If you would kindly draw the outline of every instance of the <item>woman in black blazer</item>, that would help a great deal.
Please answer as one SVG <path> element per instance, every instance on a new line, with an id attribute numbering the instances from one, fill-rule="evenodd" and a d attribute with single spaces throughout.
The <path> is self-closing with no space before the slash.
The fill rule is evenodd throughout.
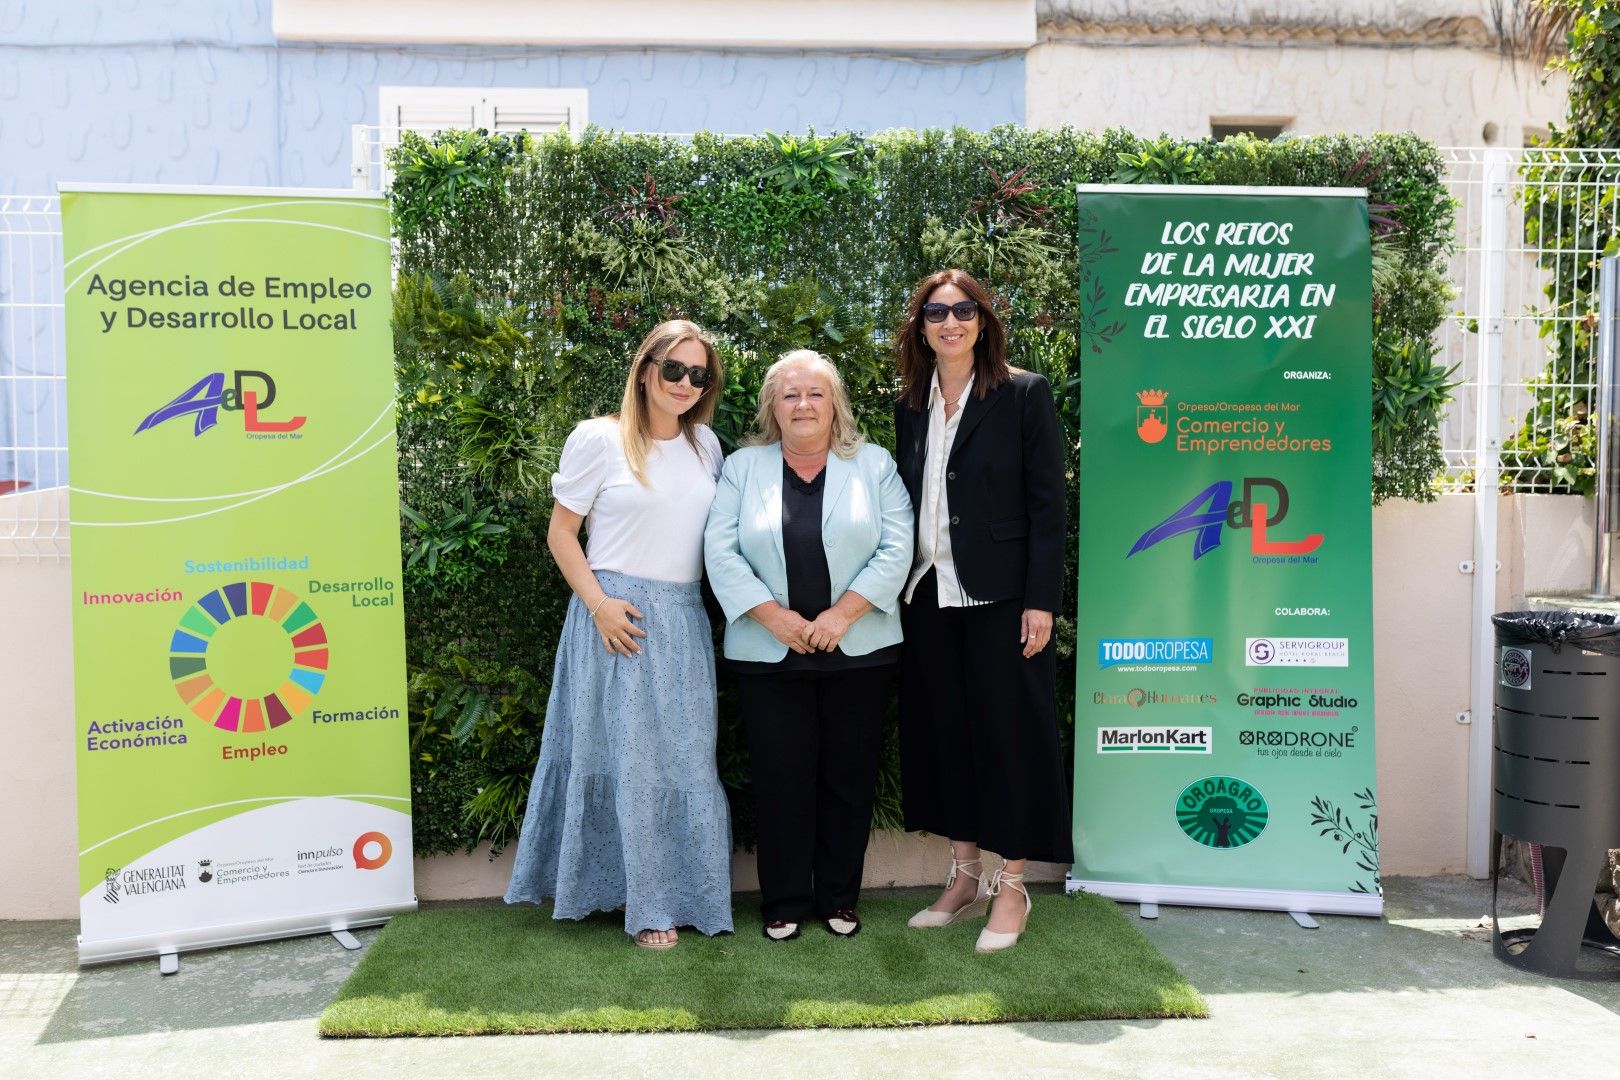
<path id="1" fill-rule="evenodd" d="M 983 913 L 995 897 L 977 951 L 997 951 L 1015 944 L 1032 906 L 1022 881 L 1025 859 L 1071 863 L 1069 803 L 1057 739 L 1053 614 L 1060 605 L 1065 537 L 1065 478 L 1060 427 L 1050 387 L 1043 376 L 1010 368 L 1006 360 L 1006 336 L 986 289 L 962 270 L 944 270 L 923 281 L 911 300 L 899 340 L 900 394 L 896 412 L 896 459 L 917 515 L 916 553 L 902 608 L 901 747 L 905 827 L 950 837 L 953 863 L 940 899 L 910 920 L 913 927 L 941 926 Z M 980 847 L 1001 855 L 1004 865 L 986 880 Z"/>

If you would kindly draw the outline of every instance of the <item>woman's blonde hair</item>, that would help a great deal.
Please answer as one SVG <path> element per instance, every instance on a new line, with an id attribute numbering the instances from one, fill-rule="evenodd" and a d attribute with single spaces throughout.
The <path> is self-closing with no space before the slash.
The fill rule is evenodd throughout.
<path id="1" fill-rule="evenodd" d="M 852 459 L 858 452 L 864 439 L 856 423 L 844 384 L 836 368 L 826 357 L 810 348 L 789 351 L 767 369 L 762 382 L 757 410 L 751 434 L 743 440 L 744 445 L 764 445 L 779 442 L 783 434 L 774 414 L 774 407 L 784 375 L 788 370 L 802 366 L 819 368 L 826 376 L 832 392 L 831 450 L 841 458 Z"/>
<path id="2" fill-rule="evenodd" d="M 697 425 L 710 423 L 723 389 L 723 368 L 714 343 L 704 331 L 691 321 L 677 319 L 663 322 L 653 328 L 641 342 L 629 371 L 618 417 L 621 442 L 629 468 L 638 481 L 645 485 L 644 467 L 652 438 L 650 429 L 651 419 L 645 397 L 645 369 L 648 363 L 659 363 L 677 346 L 691 339 L 699 342 L 704 349 L 710 377 L 697 402 L 679 417 L 680 430 L 694 450 L 703 455 L 694 433 Z"/>

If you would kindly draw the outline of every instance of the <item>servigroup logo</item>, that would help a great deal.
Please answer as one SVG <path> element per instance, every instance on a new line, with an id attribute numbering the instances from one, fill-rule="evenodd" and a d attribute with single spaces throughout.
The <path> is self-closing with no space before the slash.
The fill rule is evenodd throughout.
<path id="1" fill-rule="evenodd" d="M 1251 552 L 1257 556 L 1301 556 L 1317 550 L 1323 542 L 1325 535 L 1313 533 L 1300 540 L 1287 541 L 1272 539 L 1267 531 L 1287 518 L 1289 507 L 1289 493 L 1280 480 L 1266 477 L 1243 478 L 1243 496 L 1237 500 L 1232 498 L 1234 483 L 1225 479 L 1211 484 L 1163 521 L 1142 533 L 1127 554 L 1127 559 L 1170 538 L 1190 532 L 1195 534 L 1192 558 L 1196 560 L 1221 546 L 1223 527 L 1251 530 Z M 1271 505 L 1257 489 L 1269 489 L 1276 497 L 1275 513 Z"/>
<path id="2" fill-rule="evenodd" d="M 384 833 L 377 831 L 369 831 L 356 838 L 352 846 L 352 855 L 356 868 L 364 870 L 374 870 L 386 865 L 391 857 L 393 848 L 390 840 Z M 374 855 L 366 853 L 373 845 L 377 851 Z"/>
<path id="3" fill-rule="evenodd" d="M 1136 430 L 1143 442 L 1150 444 L 1156 444 L 1162 441 L 1168 433 L 1168 423 L 1169 411 L 1166 404 L 1167 392 L 1162 390 L 1146 389 L 1137 392 L 1138 400 Z"/>
<path id="4" fill-rule="evenodd" d="M 267 372 L 252 370 L 235 370 L 231 387 L 226 387 L 224 371 L 207 374 L 171 401 L 147 415 L 134 431 L 135 435 L 181 416 L 195 415 L 194 436 L 199 436 L 219 423 L 219 410 L 243 412 L 245 432 L 284 433 L 299 430 L 307 420 L 306 416 L 295 416 L 278 422 L 263 419 L 260 411 L 270 409 L 277 397 L 275 381 Z M 262 384 L 263 393 L 246 385 L 254 379 Z"/>

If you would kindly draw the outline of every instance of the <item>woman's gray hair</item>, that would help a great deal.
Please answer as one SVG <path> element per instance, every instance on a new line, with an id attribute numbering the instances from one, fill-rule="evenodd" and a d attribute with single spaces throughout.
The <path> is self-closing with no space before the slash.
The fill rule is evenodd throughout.
<path id="1" fill-rule="evenodd" d="M 845 460 L 855 458 L 865 439 L 856 423 L 844 384 L 835 366 L 824 356 L 812 349 L 797 349 L 785 354 L 768 368 L 762 381 L 758 406 L 751 433 L 743 441 L 743 445 L 768 445 L 782 440 L 782 431 L 775 418 L 774 407 L 783 377 L 788 370 L 802 366 L 818 368 L 826 375 L 832 394 L 831 451 Z"/>

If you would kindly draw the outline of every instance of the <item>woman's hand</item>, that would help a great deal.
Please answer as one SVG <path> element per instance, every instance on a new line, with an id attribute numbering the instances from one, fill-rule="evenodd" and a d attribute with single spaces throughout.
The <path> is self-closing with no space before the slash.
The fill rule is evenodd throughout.
<path id="1" fill-rule="evenodd" d="M 1022 612 L 1020 641 L 1023 646 L 1022 655 L 1027 659 L 1036 655 L 1044 649 L 1050 641 L 1053 627 L 1053 616 L 1051 612 L 1032 609 L 1026 609 Z"/>
<path id="2" fill-rule="evenodd" d="M 806 643 L 816 650 L 830 652 L 836 649 L 851 625 L 851 621 L 835 607 L 824 611 L 812 622 L 805 623 L 804 638 Z"/>
<path id="3" fill-rule="evenodd" d="M 635 639 L 646 637 L 646 632 L 635 625 L 632 619 L 643 619 L 643 615 L 630 601 L 612 597 L 603 597 L 593 616 L 593 621 L 607 651 L 611 654 L 629 656 L 639 654 L 641 650 Z"/>
<path id="4" fill-rule="evenodd" d="M 806 630 L 811 624 L 792 609 L 783 607 L 773 600 L 751 609 L 747 614 L 761 624 L 780 642 L 796 653 L 807 654 L 813 650 L 804 640 Z"/>

